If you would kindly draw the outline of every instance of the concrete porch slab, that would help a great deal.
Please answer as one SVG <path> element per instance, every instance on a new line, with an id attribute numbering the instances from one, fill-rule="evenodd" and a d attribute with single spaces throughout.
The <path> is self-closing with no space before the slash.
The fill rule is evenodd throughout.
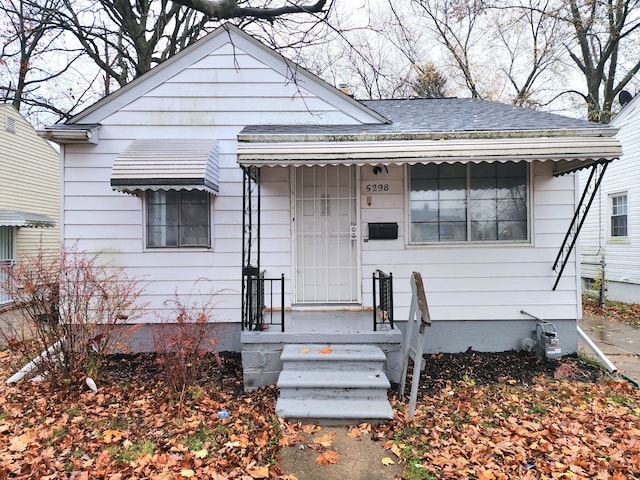
<path id="1" fill-rule="evenodd" d="M 391 383 L 399 383 L 402 367 L 402 332 L 398 328 L 373 331 L 372 312 L 354 311 L 299 311 L 287 312 L 285 322 L 285 332 L 281 332 L 279 326 L 274 325 L 262 331 L 241 331 L 242 357 L 245 389 L 250 390 L 265 385 L 275 385 L 282 367 L 281 353 L 286 344 L 363 345 L 375 345 L 381 348 L 386 357 L 385 372 Z"/>

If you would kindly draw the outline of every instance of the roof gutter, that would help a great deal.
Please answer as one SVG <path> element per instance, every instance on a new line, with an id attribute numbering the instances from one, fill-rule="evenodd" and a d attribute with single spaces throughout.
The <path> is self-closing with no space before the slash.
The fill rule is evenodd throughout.
<path id="1" fill-rule="evenodd" d="M 422 140 L 453 140 L 502 139 L 535 138 L 580 137 L 592 138 L 597 137 L 614 137 L 619 129 L 609 127 L 605 128 L 571 129 L 539 130 L 465 131 L 421 132 L 398 132 L 388 131 L 382 132 L 368 131 L 368 128 L 376 129 L 378 125 L 360 125 L 358 133 L 242 133 L 238 134 L 238 141 L 242 143 L 302 143 L 319 142 L 384 142 Z M 309 130 L 313 130 L 313 126 L 309 126 Z M 347 128 L 353 128 L 350 124 Z"/>
<path id="2" fill-rule="evenodd" d="M 99 133 L 100 125 L 95 125 L 85 126 L 81 125 L 73 126 L 57 126 L 48 126 L 43 130 L 38 130 L 37 133 L 40 137 L 58 144 L 81 143 L 99 144 Z"/>

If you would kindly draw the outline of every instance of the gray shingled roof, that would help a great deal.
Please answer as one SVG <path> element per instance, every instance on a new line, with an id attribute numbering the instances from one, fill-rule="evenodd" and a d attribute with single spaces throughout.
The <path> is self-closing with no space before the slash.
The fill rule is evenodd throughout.
<path id="1" fill-rule="evenodd" d="M 371 134 L 449 132 L 502 131 L 601 129 L 604 125 L 588 121 L 494 102 L 467 98 L 445 98 L 435 99 L 366 100 L 360 102 L 389 119 L 390 124 L 344 125 L 266 125 L 247 126 L 241 133 L 246 135 L 279 134 L 304 135 L 358 134 L 364 131 Z"/>

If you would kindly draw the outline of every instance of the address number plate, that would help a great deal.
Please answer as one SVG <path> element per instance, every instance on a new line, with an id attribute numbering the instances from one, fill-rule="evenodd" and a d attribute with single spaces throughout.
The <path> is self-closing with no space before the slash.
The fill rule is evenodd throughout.
<path id="1" fill-rule="evenodd" d="M 392 183 L 384 182 L 379 183 L 365 183 L 363 187 L 363 192 L 367 194 L 376 193 L 390 193 L 393 191 L 393 187 Z"/>

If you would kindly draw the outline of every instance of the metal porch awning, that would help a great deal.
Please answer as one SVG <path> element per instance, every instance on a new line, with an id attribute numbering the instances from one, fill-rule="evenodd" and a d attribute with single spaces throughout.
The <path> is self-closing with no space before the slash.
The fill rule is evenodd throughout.
<path id="1" fill-rule="evenodd" d="M 126 192 L 132 192 L 148 190 L 200 190 L 215 194 L 219 192 L 219 171 L 217 142 L 213 140 L 191 139 L 156 139 L 152 140 L 133 140 L 124 151 L 116 157 L 112 170 L 111 179 L 111 185 L 114 190 Z"/>
<path id="2" fill-rule="evenodd" d="M 378 165 L 432 163 L 550 161 L 554 162 L 554 175 L 560 175 L 596 164 L 610 161 L 621 156 L 621 144 L 612 136 L 565 136 L 506 138 L 463 138 L 428 140 L 382 140 L 364 141 L 262 142 L 240 141 L 238 148 L 238 163 L 242 166 L 271 166 Z"/>
<path id="3" fill-rule="evenodd" d="M 14 210 L 0 209 L 0 226 L 21 227 L 55 227 L 55 221 L 50 217 L 46 215 L 29 212 L 19 211 Z"/>

